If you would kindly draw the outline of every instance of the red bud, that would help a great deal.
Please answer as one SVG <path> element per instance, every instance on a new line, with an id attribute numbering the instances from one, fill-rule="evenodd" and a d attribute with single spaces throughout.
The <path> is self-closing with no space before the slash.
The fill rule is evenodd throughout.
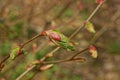
<path id="1" fill-rule="evenodd" d="M 77 4 L 77 7 L 80 11 L 83 10 L 83 6 L 79 1 Z"/>
<path id="2" fill-rule="evenodd" d="M 101 4 L 103 0 L 96 0 L 97 5 L 98 4 Z"/>
<path id="3" fill-rule="evenodd" d="M 61 38 L 58 34 L 52 33 L 49 34 L 50 38 L 52 38 L 53 40 L 60 41 L 61 39 Z"/>
<path id="4" fill-rule="evenodd" d="M 46 70 L 52 67 L 54 65 L 52 64 L 48 64 L 50 65 L 45 65 L 40 67 L 40 70 Z"/>
<path id="5" fill-rule="evenodd" d="M 91 55 L 93 58 L 97 58 L 97 53 L 98 55 L 97 50 L 92 44 L 89 48 L 89 51 Z"/>
<path id="6" fill-rule="evenodd" d="M 46 31 L 42 31 L 44 32 L 41 32 L 41 36 L 46 36 L 47 35 Z"/>

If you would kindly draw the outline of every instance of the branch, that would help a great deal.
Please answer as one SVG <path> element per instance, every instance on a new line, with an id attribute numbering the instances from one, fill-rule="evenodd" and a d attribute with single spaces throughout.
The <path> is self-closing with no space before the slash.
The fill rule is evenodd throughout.
<path id="1" fill-rule="evenodd" d="M 75 56 L 76 57 L 80 54 L 88 50 L 88 48 L 86 48 L 84 49 L 73 55 L 71 55 L 73 56 L 67 59 L 55 61 L 45 62 L 42 63 L 44 64 L 55 64 L 59 63 L 72 61 L 75 60 Z"/>
<path id="2" fill-rule="evenodd" d="M 100 8 L 102 5 L 106 0 L 105 0 L 100 4 L 99 4 L 91 14 L 86 21 L 89 21 L 95 14 Z M 27 70 L 24 72 L 19 76 L 18 76 L 16 80 L 19 80 L 24 76 L 35 67 L 37 66 L 33 65 L 34 66 L 30 66 L 32 67 L 28 70 Z M 78 35 L 77 34 L 81 29 L 82 28 L 86 27 L 85 26 L 85 24 L 84 24 L 78 28 L 69 38 L 70 39 L 74 37 L 76 36 L 74 35 Z M 56 51 L 60 49 L 60 47 L 55 48 L 53 51 L 49 52 L 52 54 L 56 52 Z M 47 58 L 45 57 L 44 56 L 43 58 L 39 60 L 43 61 Z M 77 55 L 79 54 L 75 54 L 75 56 Z"/>
<path id="3" fill-rule="evenodd" d="M 92 18 L 100 8 L 102 5 L 106 0 L 105 0 L 99 4 L 90 15 L 86 20 L 86 22 L 90 21 Z M 79 27 L 70 37 L 70 39 L 76 36 L 76 34 L 78 34 L 80 30 L 86 26 L 87 25 L 83 23 L 82 26 Z"/>
<path id="4" fill-rule="evenodd" d="M 31 42 L 37 38 L 41 36 L 41 34 L 39 34 L 35 36 L 24 43 L 20 46 L 20 50 L 18 51 L 20 51 L 19 55 L 15 56 L 17 57 L 21 55 L 23 53 L 22 48 L 26 45 Z M 4 62 L 8 60 L 10 56 L 10 54 L 7 56 L 2 60 L 1 59 L 0 66 L 4 63 Z M 0 70 L 1 70 L 1 69 L 0 68 Z"/>

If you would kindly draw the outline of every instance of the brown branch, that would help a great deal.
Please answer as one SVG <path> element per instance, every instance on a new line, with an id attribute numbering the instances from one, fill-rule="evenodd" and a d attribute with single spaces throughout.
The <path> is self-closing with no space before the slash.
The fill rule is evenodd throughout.
<path id="1" fill-rule="evenodd" d="M 80 54 L 88 50 L 88 48 L 86 48 L 82 50 L 73 55 L 71 55 L 73 56 L 67 59 L 55 61 L 45 62 L 42 63 L 44 64 L 55 64 L 65 62 L 73 61 L 75 57 L 76 57 Z"/>
<path id="2" fill-rule="evenodd" d="M 41 36 L 41 34 L 39 34 L 35 36 L 24 43 L 22 44 L 20 48 L 22 49 L 24 46 L 31 42 L 37 38 Z"/>
<path id="3" fill-rule="evenodd" d="M 88 50 L 90 48 L 86 48 L 77 53 L 73 55 L 70 59 L 72 59 L 82 53 Z"/>
<path id="4" fill-rule="evenodd" d="M 100 8 L 102 5 L 106 0 L 105 0 L 99 4 L 90 15 L 86 20 L 86 22 L 90 21 L 92 18 Z M 87 25 L 83 23 L 82 26 L 79 27 L 70 37 L 70 39 L 76 36 L 76 34 L 78 34 L 80 30 L 86 26 Z"/>
<path id="5" fill-rule="evenodd" d="M 34 65 L 29 68 L 16 79 L 17 80 L 19 80 L 26 74 L 36 66 Z"/>
<path id="6" fill-rule="evenodd" d="M 89 21 L 95 14 L 100 8 L 102 5 L 106 0 L 105 0 L 100 4 L 99 4 L 91 14 L 86 21 Z M 19 80 L 24 76 L 30 71 L 37 66 L 34 65 L 33 66 L 32 65 L 30 69 L 25 71 L 19 76 L 18 76 L 16 80 Z M 76 34 L 80 32 L 78 31 L 82 30 L 80 29 L 85 27 L 85 24 L 83 24 L 81 28 L 81 26 L 68 38 L 70 39 L 74 37 L 75 37 Z M 52 54 L 61 48 L 59 47 L 55 48 L 53 51 L 49 52 Z M 40 60 L 43 61 L 47 58 L 45 57 L 44 57 Z M 77 55 L 76 53 L 75 55 Z"/>
<path id="7" fill-rule="evenodd" d="M 29 43 L 37 38 L 41 36 L 41 34 L 39 34 L 35 36 L 24 43 L 20 46 L 20 50 L 18 51 L 20 51 L 19 55 L 16 56 L 16 57 L 20 56 L 23 52 L 22 53 L 22 48 Z M 1 59 L 0 66 L 4 63 L 4 62 L 8 60 L 10 56 L 10 54 L 7 56 L 2 60 Z"/>

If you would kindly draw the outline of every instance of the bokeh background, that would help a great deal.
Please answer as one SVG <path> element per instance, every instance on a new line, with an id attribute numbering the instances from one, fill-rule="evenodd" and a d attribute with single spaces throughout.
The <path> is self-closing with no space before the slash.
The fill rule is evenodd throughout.
<path id="1" fill-rule="evenodd" d="M 0 60 L 1 60 L 10 53 L 11 49 L 15 46 L 26 41 L 34 36 L 44 30 L 51 29 L 56 29 L 63 33 L 67 36 L 69 36 L 85 21 L 95 8 L 98 4 L 93 0 L 0 0 Z M 33 70 L 26 75 L 22 80 L 120 80 L 120 0 L 107 0 L 102 6 L 100 9 L 91 20 L 96 30 L 96 32 L 98 32 L 102 33 L 102 35 L 98 37 L 98 38 L 95 44 L 97 46 L 98 52 L 98 58 L 96 59 L 92 59 L 88 54 L 84 54 L 80 55 L 83 56 L 87 58 L 87 61 L 85 63 L 73 62 L 65 63 L 61 63 L 56 65 L 52 68 L 48 70 L 40 72 L 38 72 L 32 79 L 33 73 L 34 75 L 34 70 Z M 26 54 L 21 56 L 17 58 L 13 61 L 9 61 L 9 60 L 5 63 L 5 67 L 0 74 L 0 80 L 15 80 L 19 75 L 25 71 L 28 66 L 33 60 L 40 59 L 47 53 L 48 53 L 56 47 L 45 38 L 43 37 L 44 38 L 39 38 L 31 43 L 23 49 L 26 51 Z M 76 43 L 77 44 L 76 48 L 78 49 L 76 50 L 81 50 L 85 48 L 89 43 L 95 34 L 91 34 L 87 31 L 84 29 L 79 33 L 78 33 L 72 41 Z M 75 53 L 76 52 L 68 52 L 62 49 L 60 49 L 55 53 L 54 57 L 49 59 L 49 60 L 53 60 L 64 59 Z"/>

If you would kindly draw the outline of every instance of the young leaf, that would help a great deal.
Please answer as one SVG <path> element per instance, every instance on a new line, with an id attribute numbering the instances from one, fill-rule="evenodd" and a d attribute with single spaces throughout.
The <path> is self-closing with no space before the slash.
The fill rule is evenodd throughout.
<path id="1" fill-rule="evenodd" d="M 97 58 L 98 54 L 97 50 L 96 49 L 92 44 L 89 48 L 89 51 L 91 55 L 93 58 Z"/>
<path id="2" fill-rule="evenodd" d="M 92 23 L 91 22 L 86 22 L 85 24 L 87 25 L 85 27 L 89 32 L 94 33 L 96 32 Z"/>
<path id="3" fill-rule="evenodd" d="M 56 45 L 65 49 L 69 51 L 71 51 L 75 50 L 75 48 L 73 44 L 72 45 L 72 41 L 71 43 L 70 40 L 63 34 L 56 30 L 46 30 L 48 31 L 44 31 L 40 34 L 43 36 L 48 36 L 50 40 L 51 41 Z"/>
<path id="4" fill-rule="evenodd" d="M 16 56 L 19 52 L 20 47 L 15 47 L 17 48 L 13 48 L 10 54 L 10 59 L 13 59 L 11 60 L 15 59 Z"/>

